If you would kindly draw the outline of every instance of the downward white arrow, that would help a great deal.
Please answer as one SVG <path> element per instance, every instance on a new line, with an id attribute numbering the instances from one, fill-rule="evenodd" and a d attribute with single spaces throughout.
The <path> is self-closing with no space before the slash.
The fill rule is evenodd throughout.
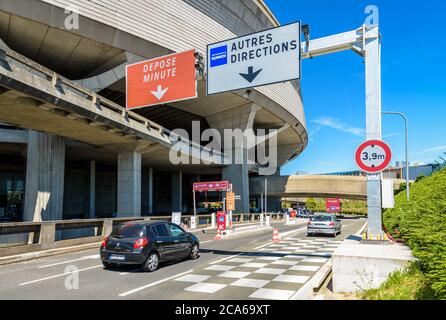
<path id="1" fill-rule="evenodd" d="M 151 91 L 152 94 L 159 100 L 161 100 L 168 90 L 168 88 L 162 89 L 162 86 L 160 85 L 157 86 L 157 91 Z"/>

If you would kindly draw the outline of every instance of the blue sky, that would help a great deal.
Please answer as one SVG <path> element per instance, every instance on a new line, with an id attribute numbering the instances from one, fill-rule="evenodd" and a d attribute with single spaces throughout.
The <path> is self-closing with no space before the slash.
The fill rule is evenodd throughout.
<path id="1" fill-rule="evenodd" d="M 382 38 L 382 70 L 383 110 L 404 112 L 410 120 L 410 161 L 432 162 L 446 150 L 446 39 L 442 25 L 446 17 L 446 2 L 439 0 L 407 1 L 399 0 L 372 1 L 352 0 L 265 0 L 281 24 L 300 20 L 310 25 L 312 39 L 355 29 L 364 23 L 366 16 L 364 10 L 369 5 L 376 5 L 379 9 L 379 16 Z M 302 83 L 303 99 L 310 140 L 308 147 L 299 158 L 282 168 L 282 174 L 292 174 L 298 171 L 310 173 L 323 173 L 357 169 L 354 160 L 354 151 L 364 139 L 365 117 L 365 88 L 363 59 L 352 52 L 343 52 L 302 61 Z M 404 160 L 404 122 L 395 116 L 383 116 L 383 139 L 390 144 L 393 151 L 393 163 L 398 160 Z"/>

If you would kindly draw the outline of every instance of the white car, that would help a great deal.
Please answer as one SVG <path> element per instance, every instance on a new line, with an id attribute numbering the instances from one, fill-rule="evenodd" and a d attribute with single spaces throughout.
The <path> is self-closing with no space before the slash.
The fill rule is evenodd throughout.
<path id="1" fill-rule="evenodd" d="M 335 237 L 339 234 L 341 234 L 341 221 L 335 216 L 331 214 L 317 214 L 312 216 L 308 222 L 307 227 L 307 236 L 311 236 L 317 234 L 327 234 L 331 235 Z"/>

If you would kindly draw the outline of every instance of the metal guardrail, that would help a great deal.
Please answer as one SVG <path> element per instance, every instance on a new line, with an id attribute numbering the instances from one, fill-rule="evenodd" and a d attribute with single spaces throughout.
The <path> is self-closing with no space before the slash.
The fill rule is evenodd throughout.
<path id="1" fill-rule="evenodd" d="M 120 218 L 92 219 L 62 220 L 38 222 L 28 222 L 0 223 L 0 236 L 19 235 L 24 241 L 20 243 L 0 245 L 0 257 L 15 255 L 49 249 L 55 249 L 92 243 L 100 242 L 104 236 L 110 234 L 114 226 L 127 222 L 134 221 L 171 221 L 171 216 L 151 216 L 149 217 L 140 217 L 134 218 L 130 217 Z M 260 214 L 232 214 L 233 224 L 251 223 L 260 221 Z M 58 239 L 61 232 L 68 230 L 83 230 L 88 229 L 94 232 L 92 236 L 80 236 L 68 239 Z M 212 225 L 212 214 L 196 216 L 196 224 L 197 228 L 205 228 Z M 182 215 L 182 221 L 186 226 L 190 227 L 190 223 L 194 216 L 192 215 Z M 272 220 L 285 219 L 284 214 L 270 214 Z"/>

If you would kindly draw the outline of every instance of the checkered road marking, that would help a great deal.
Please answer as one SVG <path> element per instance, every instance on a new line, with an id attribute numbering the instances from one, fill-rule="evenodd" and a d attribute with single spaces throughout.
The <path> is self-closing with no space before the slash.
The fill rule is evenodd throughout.
<path id="1" fill-rule="evenodd" d="M 306 240 L 289 238 L 252 251 L 243 253 L 239 256 L 213 263 L 209 263 L 206 267 L 191 274 L 175 279 L 176 283 L 185 283 L 184 291 L 198 293 L 197 299 L 208 298 L 209 294 L 227 296 L 222 294 L 230 289 L 238 298 L 282 300 L 288 299 L 293 295 L 308 281 L 312 278 L 315 274 L 331 257 L 332 252 L 338 247 L 341 242 L 327 239 Z M 246 297 L 239 297 L 242 293 Z"/>

